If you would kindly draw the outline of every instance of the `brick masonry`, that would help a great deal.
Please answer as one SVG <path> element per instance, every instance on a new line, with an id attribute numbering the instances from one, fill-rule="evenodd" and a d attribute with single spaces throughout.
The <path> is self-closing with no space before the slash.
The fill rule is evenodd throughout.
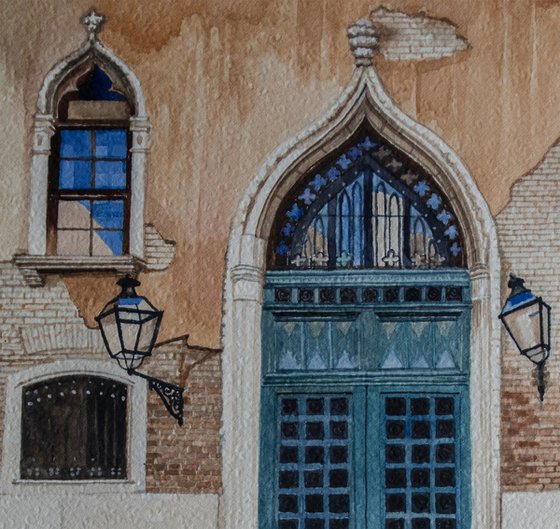
<path id="1" fill-rule="evenodd" d="M 220 430 L 221 410 L 221 356 L 219 351 L 189 346 L 185 337 L 156 347 L 153 358 L 144 363 L 145 371 L 157 377 L 185 386 L 185 424 L 181 429 L 168 414 L 155 392 L 148 393 L 146 490 L 150 492 L 203 493 L 219 493 L 221 489 Z M 29 287 L 18 269 L 11 262 L 0 262 L 0 436 L 3 436 L 6 379 L 10 374 L 25 368 L 62 359 L 78 358 L 103 359 L 106 355 L 97 331 L 86 327 L 59 276 L 48 276 L 44 287 Z"/>
<path id="2" fill-rule="evenodd" d="M 379 48 L 385 59 L 393 61 L 402 60 L 410 60 L 414 61 L 434 59 L 439 59 L 452 56 L 455 52 L 466 50 L 468 46 L 467 40 L 457 33 L 456 25 L 445 19 L 434 18 L 422 13 L 411 15 L 398 11 L 390 10 L 384 7 L 380 7 L 371 12 L 371 20 L 379 31 Z"/>
<path id="3" fill-rule="evenodd" d="M 518 181 L 512 189 L 511 202 L 497 217 L 503 268 L 503 298 L 509 291 L 506 286 L 509 270 L 526 280 L 526 284 L 536 295 L 540 295 L 552 307 L 552 352 L 547 367 L 548 384 L 543 404 L 538 400 L 533 365 L 518 353 L 509 336 L 503 335 L 502 364 L 502 481 L 504 491 L 525 491 L 560 490 L 560 371 L 559 351 L 560 337 L 560 327 L 558 317 L 560 310 L 560 276 L 558 270 L 560 256 L 560 143 L 551 148 L 537 167 Z"/>
<path id="4" fill-rule="evenodd" d="M 163 238 L 157 229 L 153 224 L 146 224 L 144 234 L 144 248 L 146 265 L 148 270 L 153 271 L 161 271 L 167 269 L 175 255 L 176 249 L 176 245 L 175 241 L 167 240 Z"/>

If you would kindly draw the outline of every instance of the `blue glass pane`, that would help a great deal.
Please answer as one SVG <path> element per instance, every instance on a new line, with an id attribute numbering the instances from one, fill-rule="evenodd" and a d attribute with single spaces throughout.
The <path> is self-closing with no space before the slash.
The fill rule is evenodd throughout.
<path id="1" fill-rule="evenodd" d="M 91 132 L 88 130 L 61 130 L 61 137 L 60 156 L 63 158 L 87 158 L 91 157 Z"/>
<path id="2" fill-rule="evenodd" d="M 127 154 L 127 135 L 126 130 L 122 129 L 117 130 L 97 130 L 95 138 L 95 158 L 108 158 L 125 159 Z"/>
<path id="3" fill-rule="evenodd" d="M 123 231 L 95 231 L 96 235 L 98 235 L 109 251 L 98 251 L 98 245 L 94 243 L 94 249 L 93 251 L 94 255 L 110 253 L 114 255 L 123 255 Z"/>
<path id="4" fill-rule="evenodd" d="M 67 160 L 61 160 L 60 164 L 59 183 L 59 189 L 91 189 L 91 162 L 87 161 Z"/>
<path id="5" fill-rule="evenodd" d="M 94 201 L 93 206 L 93 219 L 95 228 L 104 228 L 121 229 L 123 225 L 124 213 L 124 202 L 121 200 L 116 200 L 114 201 Z"/>
<path id="6" fill-rule="evenodd" d="M 122 161 L 108 162 L 110 161 L 100 161 L 95 163 L 95 188 L 100 189 L 126 189 L 126 162 Z"/>
<path id="7" fill-rule="evenodd" d="M 93 69 L 87 76 L 84 82 L 78 88 L 80 100 L 101 100 L 126 101 L 125 97 L 121 94 L 112 90 L 112 82 L 108 75 L 98 66 L 94 65 Z"/>

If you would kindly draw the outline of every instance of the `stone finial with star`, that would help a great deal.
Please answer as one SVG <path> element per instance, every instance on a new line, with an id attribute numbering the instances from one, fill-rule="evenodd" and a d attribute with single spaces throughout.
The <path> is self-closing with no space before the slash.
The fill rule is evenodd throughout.
<path id="1" fill-rule="evenodd" d="M 90 13 L 84 16 L 81 21 L 85 28 L 88 33 L 89 39 L 91 41 L 96 40 L 98 32 L 101 30 L 101 27 L 105 20 L 105 18 L 103 15 L 96 13 L 93 8 Z"/>

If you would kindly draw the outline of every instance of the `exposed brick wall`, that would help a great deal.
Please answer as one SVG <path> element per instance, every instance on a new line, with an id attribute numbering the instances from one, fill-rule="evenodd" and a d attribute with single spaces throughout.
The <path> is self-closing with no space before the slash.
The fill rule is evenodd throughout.
<path id="1" fill-rule="evenodd" d="M 516 183 L 512 190 L 511 201 L 498 217 L 497 222 L 504 270 L 503 277 L 503 297 L 507 297 L 507 272 L 511 271 L 525 279 L 527 285 L 535 294 L 540 295 L 552 307 L 552 349 L 551 358 L 547 365 L 549 379 L 543 404 L 538 399 L 533 365 L 518 353 L 509 336 L 503 335 L 502 370 L 502 481 L 505 491 L 550 490 L 560 490 L 560 380 L 560 365 L 557 354 L 560 341 L 560 322 L 558 318 L 560 311 L 560 144 L 551 148 L 539 165 Z"/>
<path id="2" fill-rule="evenodd" d="M 456 26 L 447 20 L 434 18 L 422 13 L 411 15 L 398 11 L 393 11 L 380 6 L 371 13 L 371 19 L 380 34 L 379 48 L 385 59 L 390 60 L 419 60 L 438 59 L 451 56 L 456 52 L 466 50 L 468 46 L 466 39 L 457 34 Z"/>
<path id="3" fill-rule="evenodd" d="M 157 347 L 152 358 L 144 364 L 146 372 L 170 382 L 186 386 L 185 401 L 185 425 L 180 429 L 169 415 L 155 392 L 150 392 L 148 404 L 146 481 L 149 492 L 206 493 L 218 493 L 221 489 L 220 439 L 219 434 L 221 415 L 221 359 L 219 351 L 190 347 L 185 339 L 180 339 Z M 29 287 L 20 272 L 12 263 L 0 262 L 0 435 L 3 435 L 6 379 L 11 373 L 35 365 L 71 358 L 104 359 L 106 355 L 97 331 L 86 328 L 63 283 L 57 276 L 49 276 L 44 287 Z"/>
<path id="4" fill-rule="evenodd" d="M 221 407 L 221 356 L 217 350 L 187 347 L 186 339 L 158 347 L 157 358 L 153 357 L 145 365 L 145 369 L 152 375 L 160 377 L 185 387 L 184 425 L 180 428 L 174 419 L 168 415 L 156 392 L 150 392 L 148 404 L 148 451 L 146 485 L 148 491 L 165 492 L 221 493 L 221 466 L 220 443 Z M 188 355 L 183 354 L 188 348 Z"/>
<path id="5" fill-rule="evenodd" d="M 144 234 L 144 246 L 145 259 L 148 270 L 158 271 L 166 269 L 171 263 L 175 255 L 176 249 L 176 245 L 175 241 L 167 240 L 163 238 L 157 229 L 153 224 L 146 224 Z"/>

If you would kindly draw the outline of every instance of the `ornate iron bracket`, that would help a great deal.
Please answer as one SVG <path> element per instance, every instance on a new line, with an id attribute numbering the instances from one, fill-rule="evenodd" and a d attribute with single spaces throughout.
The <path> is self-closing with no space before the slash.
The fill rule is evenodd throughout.
<path id="1" fill-rule="evenodd" d="M 184 389 L 178 386 L 134 370 L 128 370 L 128 374 L 138 376 L 148 381 L 150 390 L 155 390 L 164 404 L 167 410 L 177 421 L 180 427 L 183 425 L 183 406 L 184 408 L 183 395 Z"/>

